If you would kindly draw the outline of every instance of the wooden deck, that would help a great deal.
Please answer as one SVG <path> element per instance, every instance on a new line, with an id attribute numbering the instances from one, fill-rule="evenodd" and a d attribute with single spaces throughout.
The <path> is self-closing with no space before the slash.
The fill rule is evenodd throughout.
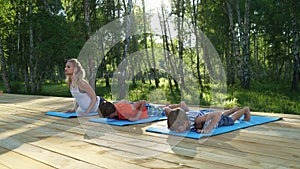
<path id="1" fill-rule="evenodd" d="M 70 169 L 77 168 L 81 169 L 98 168 L 120 169 L 149 168 L 225 168 L 300 168 L 300 116 L 294 115 L 263 113 L 267 116 L 282 116 L 283 120 L 239 130 L 232 132 L 199 140 L 177 137 L 145 132 L 145 128 L 152 123 L 122 127 L 115 127 L 107 125 L 89 122 L 87 118 L 64 119 L 44 115 L 48 111 L 62 111 L 73 107 L 73 98 L 50 97 L 40 96 L 1 94 L 0 99 L 0 169 L 10 168 L 17 169 L 40 169 L 57 168 Z M 252 112 L 256 115 L 263 114 Z"/>

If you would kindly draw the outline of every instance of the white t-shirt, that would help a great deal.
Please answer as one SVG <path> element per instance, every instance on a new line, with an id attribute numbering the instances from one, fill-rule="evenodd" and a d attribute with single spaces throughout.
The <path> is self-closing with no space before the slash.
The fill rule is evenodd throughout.
<path id="1" fill-rule="evenodd" d="M 81 109 L 85 110 L 88 109 L 89 106 L 91 102 L 91 100 L 90 96 L 86 93 L 81 93 L 77 85 L 76 87 L 71 86 L 70 89 L 70 91 L 72 95 L 75 99 Z M 91 112 L 97 112 L 99 105 L 100 101 L 100 97 L 98 96 L 97 95 L 97 100 L 94 106 L 91 110 Z"/>

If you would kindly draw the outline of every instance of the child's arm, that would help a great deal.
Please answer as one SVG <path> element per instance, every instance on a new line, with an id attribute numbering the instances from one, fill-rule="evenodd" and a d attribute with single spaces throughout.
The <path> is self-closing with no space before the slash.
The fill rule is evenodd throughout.
<path id="1" fill-rule="evenodd" d="M 139 100 L 141 101 L 138 101 L 133 104 L 132 105 L 133 108 L 132 111 L 138 110 L 134 117 L 127 119 L 130 121 L 134 121 L 139 120 L 143 110 L 144 110 L 146 103 L 147 102 L 143 100 Z"/>
<path id="2" fill-rule="evenodd" d="M 130 104 L 131 102 L 127 100 L 124 99 L 119 101 L 116 103 L 121 103 Z"/>
<path id="3" fill-rule="evenodd" d="M 135 116 L 135 117 L 130 118 L 127 120 L 131 121 L 135 121 L 139 120 L 140 117 L 142 113 L 142 111 L 138 111 Z"/>
<path id="4" fill-rule="evenodd" d="M 196 118 L 197 119 L 195 121 L 196 125 L 200 123 L 200 124 L 202 123 L 206 123 L 204 122 L 211 119 L 211 121 L 206 128 L 197 129 L 197 132 L 202 133 L 209 133 L 214 126 L 218 123 L 221 117 L 222 113 L 223 112 L 211 112 L 213 113 L 204 114 L 206 115 Z"/>

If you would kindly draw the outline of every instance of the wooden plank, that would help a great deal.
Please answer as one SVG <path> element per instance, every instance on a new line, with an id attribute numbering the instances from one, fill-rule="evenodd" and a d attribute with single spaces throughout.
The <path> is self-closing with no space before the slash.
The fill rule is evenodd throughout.
<path id="1" fill-rule="evenodd" d="M 73 151 L 68 150 L 64 150 L 63 148 L 59 148 L 59 150 L 63 150 L 65 154 L 69 154 L 68 153 Z M 30 135 L 30 139 L 32 139 L 36 134 L 33 133 L 35 132 L 29 132 L 34 135 Z M 63 144 L 59 143 L 55 146 L 53 147 L 57 149 L 57 145 L 61 145 Z M 109 162 L 108 164 L 115 162 L 116 158 L 115 160 Z M 69 141 L 65 141 L 63 142 L 69 143 Z M 23 126 L 25 125 L 21 124 L 19 124 Z M 24 138 L 26 137 L 22 136 L 24 140 Z M 66 146 L 64 143 L 63 146 Z M 82 153 L 77 153 L 79 154 L 83 153 L 81 152 Z M 102 160 L 101 161 L 104 159 L 102 158 L 101 157 Z M 33 140 L 33 141 L 37 142 L 34 140 Z M 125 166 L 123 165 L 122 165 L 123 167 Z M 132 167 L 133 166 L 129 167 L 132 168 Z M 12 133 L 15 134 L 17 133 Z M 48 147 L 50 146 L 45 146 Z M 83 150 L 78 150 L 81 151 Z M 86 154 L 85 152 L 84 155 Z M 36 129 L 35 131 L 37 131 Z M 46 130 L 45 132 L 47 132 Z M 1 136 L 3 136 L 2 134 Z M 98 157 L 97 159 L 99 159 Z M 52 141 L 51 142 L 52 144 Z"/>
<path id="2" fill-rule="evenodd" d="M 90 163 L 94 164 L 101 165 L 106 168 L 142 168 L 141 166 L 133 165 L 135 164 L 125 163 L 120 160 L 122 159 L 118 159 L 118 163 L 115 163 L 116 159 L 109 159 L 102 156 L 101 157 L 94 146 L 91 150 L 92 151 L 87 152 L 87 149 L 88 145 L 83 146 L 81 147 L 85 147 L 84 150 L 80 149 L 74 149 L 74 146 L 68 146 L 68 144 L 72 141 L 64 139 L 64 140 L 60 142 L 58 141 L 60 137 L 55 137 L 52 141 L 52 138 L 50 142 L 46 141 L 47 142 L 42 142 L 48 138 L 43 135 L 44 139 L 39 140 L 39 138 L 34 138 L 38 136 L 39 136 L 38 132 L 41 128 L 41 133 L 45 132 L 45 133 L 49 133 L 48 128 L 46 131 L 43 127 L 43 129 L 40 126 L 39 129 L 35 129 L 29 132 L 24 131 L 20 134 L 20 130 L 24 129 L 24 128 L 16 128 L 15 133 L 9 132 L 14 135 L 9 137 L 17 138 L 15 139 L 19 140 L 21 139 L 26 142 L 24 144 L 28 142 L 28 143 L 36 145 L 37 143 L 41 142 L 44 144 L 38 144 L 38 146 L 48 150 L 50 151 L 54 151 L 59 154 L 63 154 L 78 159 L 82 160 L 86 160 Z M 1 132 L 1 137 L 5 136 L 9 136 L 2 133 Z M 0 130 L 4 130 L 11 129 L 13 128 L 4 128 Z M 26 130 L 26 125 L 22 124 L 19 125 L 24 126 Z M 84 142 L 80 144 L 88 144 Z M 96 160 L 94 159 L 102 159 L 100 160 L 94 161 Z"/>
<path id="3" fill-rule="evenodd" d="M 110 136 L 109 138 L 113 140 L 122 140 L 122 138 L 116 138 L 114 139 L 112 138 L 117 136 Z M 126 138 L 127 137 L 123 138 L 128 141 L 125 142 L 130 142 L 130 138 Z M 131 147 L 127 148 L 131 150 L 133 148 Z M 244 164 L 243 163 L 243 165 L 244 165 Z"/>
<path id="4" fill-rule="evenodd" d="M 52 167 L 43 163 L 39 162 L 35 160 L 22 155 L 14 152 L 10 150 L 0 147 L 0 168 L 4 168 L 4 165 L 6 168 L 23 169 L 37 168 L 44 169 L 54 169 L 54 167 Z"/>
<path id="5" fill-rule="evenodd" d="M 12 99 L 0 105 L 2 111 L 0 114 L 0 138 L 6 138 L 1 140 L 0 145 L 4 143 L 7 138 L 18 140 L 23 140 L 21 146 L 32 146 L 39 150 L 53 152 L 52 162 L 56 155 L 80 161 L 86 165 L 91 165 L 99 167 L 110 167 L 110 164 L 103 164 L 98 159 L 105 159 L 104 162 L 109 163 L 119 161 L 125 165 L 134 165 L 140 167 L 151 168 L 155 168 L 159 167 L 164 168 L 296 168 L 300 166 L 299 161 L 299 116 L 282 114 L 283 120 L 232 132 L 208 138 L 204 141 L 184 138 L 180 138 L 153 133 L 145 132 L 145 128 L 151 123 L 146 124 L 122 127 L 110 127 L 118 132 L 115 133 L 103 135 L 108 126 L 95 123 L 90 123 L 76 119 L 62 119 L 54 117 L 45 116 L 44 112 L 57 108 L 65 109 L 65 105 L 70 105 L 71 98 L 34 97 L 32 96 L 8 96 Z M 30 159 L 36 156 L 26 152 L 23 148 L 16 147 L 11 152 L 20 154 L 20 155 Z M 97 141 L 94 139 L 85 139 L 86 133 L 93 134 L 98 137 Z M 147 154 L 150 157 L 138 158 L 128 158 L 122 159 L 122 156 L 134 157 Z M 280 114 L 262 113 L 262 115 L 278 116 Z M 43 164 L 41 157 L 35 160 Z M 90 160 L 86 154 L 93 154 Z M 0 167 L 8 167 L 0 163 Z M 174 138 L 175 144 L 171 143 Z"/>
<path id="6" fill-rule="evenodd" d="M 0 163 L 0 168 L 3 169 L 13 169 L 9 167 L 4 165 L 5 164 Z"/>
<path id="7" fill-rule="evenodd" d="M 25 125 L 21 124 L 19 124 L 23 126 Z M 48 131 L 44 131 L 47 133 L 48 133 Z M 31 139 L 33 136 L 30 136 Z M 132 151 L 132 149 L 129 150 Z M 32 132 L 31 134 L 33 134 Z M 216 166 L 215 164 L 214 166 Z M 19 116 L 19 118 L 20 118 L 20 117 Z M 36 131 L 36 130 L 35 129 L 35 131 Z M 34 133 L 34 135 L 35 135 L 35 134 Z M 67 152 L 68 152 L 68 151 L 67 150 Z M 169 165 L 170 165 L 170 164 L 169 163 Z M 224 165 L 224 164 L 223 163 L 223 165 Z"/>
<path id="8" fill-rule="evenodd" d="M 38 161 L 49 165 L 55 168 L 67 168 L 65 169 L 81 168 L 94 169 L 98 168 L 100 169 L 101 167 L 80 161 L 80 160 L 76 159 L 60 154 L 34 146 L 24 142 L 20 141 L 18 137 L 14 136 L 10 137 L 8 137 L 4 139 L 0 140 L 0 146 L 6 149 L 13 150 L 13 151 Z"/>

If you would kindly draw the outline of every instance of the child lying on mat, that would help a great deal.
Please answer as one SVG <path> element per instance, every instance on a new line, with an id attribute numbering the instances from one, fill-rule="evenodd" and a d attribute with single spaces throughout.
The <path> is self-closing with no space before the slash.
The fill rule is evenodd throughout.
<path id="1" fill-rule="evenodd" d="M 251 117 L 250 110 L 248 107 L 241 108 L 237 107 L 235 107 L 231 109 L 223 112 L 212 112 L 204 113 L 200 111 L 188 111 L 180 109 L 171 110 L 169 113 L 166 113 L 167 117 L 167 124 L 169 129 L 176 132 L 182 132 L 190 130 L 195 131 L 199 133 L 208 133 L 214 128 L 221 126 L 227 126 L 234 125 L 234 121 L 239 119 L 243 114 L 244 116 L 244 121 L 249 121 Z"/>
<path id="2" fill-rule="evenodd" d="M 99 108 L 100 108 L 101 115 L 99 114 L 100 117 L 110 118 L 114 118 L 119 120 L 123 120 L 136 121 L 136 120 L 148 118 L 148 112 L 146 106 L 147 102 L 144 100 L 140 100 L 133 103 L 129 101 L 125 100 L 123 100 L 116 103 L 113 103 L 106 101 L 100 104 Z M 180 108 L 184 110 L 189 110 L 184 102 L 179 103 L 181 104 L 174 104 L 159 108 L 159 107 L 156 108 L 161 109 L 166 113 L 170 113 L 171 110 L 176 108 Z"/>

